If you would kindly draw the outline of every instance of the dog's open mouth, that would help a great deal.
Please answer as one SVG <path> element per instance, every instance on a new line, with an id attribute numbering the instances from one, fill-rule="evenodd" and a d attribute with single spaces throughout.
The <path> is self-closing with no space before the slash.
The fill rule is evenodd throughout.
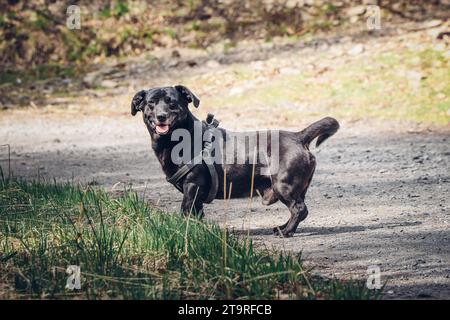
<path id="1" fill-rule="evenodd" d="M 169 124 L 156 124 L 155 127 L 157 133 L 160 134 L 167 134 L 169 132 L 170 126 Z"/>

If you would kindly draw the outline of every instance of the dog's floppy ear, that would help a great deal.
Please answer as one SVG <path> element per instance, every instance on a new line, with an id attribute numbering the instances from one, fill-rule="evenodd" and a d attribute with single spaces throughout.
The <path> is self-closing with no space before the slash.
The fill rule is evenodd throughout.
<path id="1" fill-rule="evenodd" d="M 142 91 L 137 92 L 133 98 L 132 100 L 131 107 L 131 113 L 134 117 L 136 115 L 138 111 L 142 111 L 142 108 L 144 105 L 145 100 L 146 92 L 145 90 L 140 90 Z"/>
<path id="2" fill-rule="evenodd" d="M 195 107 L 198 108 L 200 101 L 188 88 L 182 85 L 179 85 L 175 86 L 175 88 L 178 92 L 186 98 L 189 103 L 192 102 Z"/>

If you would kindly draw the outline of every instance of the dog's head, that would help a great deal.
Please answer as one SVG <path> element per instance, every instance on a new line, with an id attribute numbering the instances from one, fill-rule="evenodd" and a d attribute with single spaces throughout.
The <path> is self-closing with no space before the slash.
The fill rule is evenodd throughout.
<path id="1" fill-rule="evenodd" d="M 139 91 L 133 98 L 131 105 L 131 115 L 136 115 L 138 111 L 142 111 L 145 124 L 150 131 L 160 136 L 169 134 L 171 130 L 177 127 L 179 123 L 183 122 L 190 113 L 188 107 L 189 103 L 193 103 L 195 107 L 199 106 L 200 101 L 189 89 L 181 85 L 173 87 L 167 87 L 155 88 L 148 90 Z"/>

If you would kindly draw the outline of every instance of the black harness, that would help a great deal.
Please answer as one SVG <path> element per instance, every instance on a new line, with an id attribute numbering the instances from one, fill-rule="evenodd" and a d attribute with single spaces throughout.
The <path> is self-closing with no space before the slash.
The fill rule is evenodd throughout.
<path id="1" fill-rule="evenodd" d="M 196 165 L 200 164 L 205 163 L 208 168 L 211 178 L 211 185 L 209 193 L 205 201 L 203 202 L 208 203 L 212 202 L 215 198 L 217 194 L 219 184 L 218 177 L 213 161 L 211 154 L 212 148 L 212 138 L 214 135 L 214 130 L 218 127 L 219 123 L 215 118 L 213 114 L 208 114 L 206 121 L 202 122 L 206 125 L 206 130 L 203 136 L 205 141 L 204 144 L 203 149 L 199 155 L 198 155 L 188 163 L 184 165 L 173 175 L 169 178 L 167 178 L 167 181 L 172 184 L 181 192 L 183 192 L 183 189 L 180 180 L 193 169 Z"/>

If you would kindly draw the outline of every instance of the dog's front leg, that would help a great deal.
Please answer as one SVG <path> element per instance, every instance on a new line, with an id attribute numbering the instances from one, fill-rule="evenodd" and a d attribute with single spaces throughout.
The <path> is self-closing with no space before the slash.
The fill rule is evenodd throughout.
<path id="1" fill-rule="evenodd" d="M 194 215 L 199 217 L 203 217 L 203 201 L 201 200 L 203 196 L 203 191 L 201 187 L 194 183 L 185 183 L 183 186 L 183 191 L 184 195 L 181 207 L 181 211 L 185 216 Z"/>

